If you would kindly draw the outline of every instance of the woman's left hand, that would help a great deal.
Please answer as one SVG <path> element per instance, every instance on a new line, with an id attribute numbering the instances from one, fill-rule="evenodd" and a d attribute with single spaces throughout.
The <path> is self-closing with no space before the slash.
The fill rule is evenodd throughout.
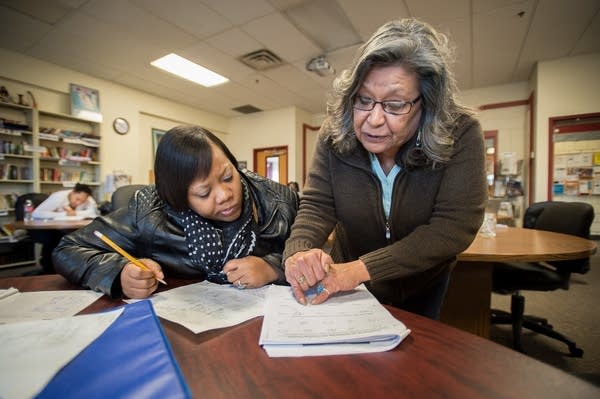
<path id="1" fill-rule="evenodd" d="M 326 277 L 320 281 L 317 289 L 318 293 L 312 300 L 310 304 L 318 304 L 322 303 L 335 293 L 345 291 L 350 291 L 354 289 L 363 282 L 370 280 L 370 276 L 364 263 L 360 260 L 339 264 L 331 264 Z"/>
<path id="2" fill-rule="evenodd" d="M 239 288 L 258 288 L 277 280 L 277 274 L 273 268 L 265 261 L 261 258 L 254 256 L 247 256 L 243 258 L 233 259 L 227 262 L 223 268 L 223 272 L 227 275 L 227 280 Z"/>

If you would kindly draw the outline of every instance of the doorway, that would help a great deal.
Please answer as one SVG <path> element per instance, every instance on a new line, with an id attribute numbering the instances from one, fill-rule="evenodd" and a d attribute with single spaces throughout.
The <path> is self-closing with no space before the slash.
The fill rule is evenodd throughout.
<path id="1" fill-rule="evenodd" d="M 288 146 L 282 146 L 280 147 L 272 147 L 256 149 L 253 150 L 254 167 L 254 171 L 258 174 L 280 183 L 287 184 L 288 180 Z"/>

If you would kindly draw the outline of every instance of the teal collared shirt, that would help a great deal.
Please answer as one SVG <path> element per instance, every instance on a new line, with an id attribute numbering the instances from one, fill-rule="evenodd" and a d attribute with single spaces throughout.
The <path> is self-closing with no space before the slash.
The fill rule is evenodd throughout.
<path id="1" fill-rule="evenodd" d="M 390 214 L 392 191 L 395 179 L 401 170 L 400 165 L 399 167 L 396 163 L 386 176 L 377 157 L 375 154 L 369 153 L 371 164 L 372 171 L 376 174 L 381 183 L 382 189 L 382 198 L 384 211 L 386 219 L 388 219 Z"/>

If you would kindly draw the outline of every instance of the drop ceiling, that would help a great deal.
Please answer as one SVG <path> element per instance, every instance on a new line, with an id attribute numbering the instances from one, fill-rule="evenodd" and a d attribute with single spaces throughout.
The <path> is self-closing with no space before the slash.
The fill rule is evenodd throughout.
<path id="1" fill-rule="evenodd" d="M 326 94 L 334 75 L 321 76 L 306 69 L 307 61 L 323 54 L 338 73 L 347 65 L 357 47 L 381 24 L 393 18 L 416 17 L 428 22 L 449 36 L 456 45 L 455 73 L 461 90 L 528 80 L 537 61 L 600 52 L 600 2 L 596 0 L 403 0 L 107 0 L 0 0 L 0 47 L 227 117 L 242 115 L 235 108 L 250 106 L 266 111 L 294 105 L 311 113 L 324 113 Z M 231 82 L 212 88 L 206 88 L 180 79 L 150 66 L 149 62 L 173 51 L 229 78 Z M 243 63 L 242 56 L 260 50 L 268 50 L 282 61 L 271 68 L 257 69 Z"/>

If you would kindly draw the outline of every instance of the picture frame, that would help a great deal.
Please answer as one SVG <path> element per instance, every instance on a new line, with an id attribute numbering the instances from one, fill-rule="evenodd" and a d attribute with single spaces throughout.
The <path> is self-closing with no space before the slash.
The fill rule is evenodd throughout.
<path id="1" fill-rule="evenodd" d="M 157 148 L 160 141 L 165 134 L 166 132 L 165 130 L 154 128 L 152 128 L 152 133 L 153 153 L 153 160 L 156 153 Z"/>
<path id="2" fill-rule="evenodd" d="M 78 84 L 70 83 L 70 90 L 71 115 L 80 118 L 95 122 L 102 122 L 102 115 L 100 111 L 99 91 L 96 89 L 85 87 Z"/>

